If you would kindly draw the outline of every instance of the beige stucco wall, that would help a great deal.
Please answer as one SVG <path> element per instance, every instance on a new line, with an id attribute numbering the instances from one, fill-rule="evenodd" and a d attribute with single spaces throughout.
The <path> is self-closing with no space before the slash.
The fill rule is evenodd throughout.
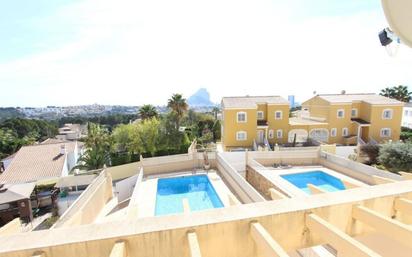
<path id="1" fill-rule="evenodd" d="M 60 218 L 52 227 L 54 229 L 81 225 L 88 224 L 92 223 L 98 216 L 105 206 L 107 202 L 113 198 L 113 193 L 112 180 L 110 175 L 104 171 L 88 186 L 88 187 L 82 194 L 66 211 Z"/>
<path id="2" fill-rule="evenodd" d="M 30 256 L 37 250 L 43 250 L 48 257 L 85 256 L 92 257 L 109 256 L 115 242 L 120 239 L 126 240 L 128 256 L 141 257 L 158 257 L 173 256 L 190 257 L 187 235 L 188 231 L 195 231 L 198 239 L 202 257 L 263 257 L 251 237 L 250 222 L 255 221 L 259 222 L 278 243 L 287 251 L 328 243 L 328 238 L 323 238 L 307 229 L 305 221 L 308 213 L 314 213 L 350 235 L 358 235 L 370 232 L 370 228 L 352 220 L 352 210 L 354 205 L 360 204 L 378 212 L 387 217 L 392 215 L 393 200 L 397 197 L 411 197 L 412 180 L 396 183 L 367 188 L 358 188 L 334 193 L 311 196 L 311 201 L 301 198 L 288 199 L 228 207 L 224 209 L 209 210 L 190 214 L 190 219 L 186 214 L 163 217 L 146 218 L 137 220 L 133 219 L 103 224 L 69 228 L 62 230 L 41 231 L 0 238 L 0 252 L 3 257 Z"/>

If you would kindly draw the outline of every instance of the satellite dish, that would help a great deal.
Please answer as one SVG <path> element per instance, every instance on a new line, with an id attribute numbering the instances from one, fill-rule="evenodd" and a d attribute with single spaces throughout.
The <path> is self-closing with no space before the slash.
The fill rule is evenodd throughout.
<path id="1" fill-rule="evenodd" d="M 390 26 L 390 29 L 399 37 L 402 42 L 412 48 L 412 18 L 411 20 L 412 12 L 412 0 L 381 0 L 383 9 L 387 20 Z"/>

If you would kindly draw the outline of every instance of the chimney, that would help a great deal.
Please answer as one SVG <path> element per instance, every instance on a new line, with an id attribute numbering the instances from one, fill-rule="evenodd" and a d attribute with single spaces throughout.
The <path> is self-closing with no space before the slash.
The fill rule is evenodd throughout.
<path id="1" fill-rule="evenodd" d="M 62 144 L 60 148 L 60 153 L 61 155 L 65 155 L 66 153 L 66 148 L 65 144 Z"/>

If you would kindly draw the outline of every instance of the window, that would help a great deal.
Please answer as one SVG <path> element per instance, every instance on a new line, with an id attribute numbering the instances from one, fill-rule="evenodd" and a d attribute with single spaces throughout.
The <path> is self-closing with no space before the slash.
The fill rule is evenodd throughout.
<path id="1" fill-rule="evenodd" d="M 247 116 L 246 112 L 238 112 L 237 115 L 237 122 L 239 123 L 243 123 L 247 122 Z"/>
<path id="2" fill-rule="evenodd" d="M 257 119 L 259 120 L 263 120 L 264 118 L 264 112 L 262 111 L 258 111 L 257 114 Z"/>
<path id="3" fill-rule="evenodd" d="M 282 119 L 282 111 L 276 111 L 275 114 L 275 119 L 278 119 L 276 120 L 281 119 Z"/>
<path id="4" fill-rule="evenodd" d="M 342 128 L 342 136 L 344 137 L 349 135 L 348 128 Z"/>
<path id="5" fill-rule="evenodd" d="M 385 109 L 384 111 L 383 109 L 382 118 L 383 119 L 392 119 L 393 111 L 392 109 Z"/>
<path id="6" fill-rule="evenodd" d="M 247 140 L 247 132 L 243 131 L 240 131 L 236 132 L 236 140 L 239 141 L 243 141 Z"/>
<path id="7" fill-rule="evenodd" d="M 344 118 L 345 113 L 344 109 L 338 109 L 337 112 L 337 118 Z"/>
<path id="8" fill-rule="evenodd" d="M 358 115 L 358 109 L 357 108 L 353 108 L 351 111 L 351 117 L 357 117 Z"/>
<path id="9" fill-rule="evenodd" d="M 337 128 L 332 128 L 331 131 L 331 137 L 336 137 L 337 135 Z"/>
<path id="10" fill-rule="evenodd" d="M 269 139 L 273 139 L 274 137 L 274 130 L 269 130 L 268 133 L 268 137 Z"/>
<path id="11" fill-rule="evenodd" d="M 408 110 L 405 110 L 404 112 L 404 116 L 408 116 Z"/>
<path id="12" fill-rule="evenodd" d="M 391 129 L 389 128 L 382 128 L 380 132 L 381 137 L 390 137 L 391 135 Z"/>
<path id="13" fill-rule="evenodd" d="M 277 132 L 277 138 L 279 139 L 283 138 L 283 131 L 280 129 L 278 129 Z"/>

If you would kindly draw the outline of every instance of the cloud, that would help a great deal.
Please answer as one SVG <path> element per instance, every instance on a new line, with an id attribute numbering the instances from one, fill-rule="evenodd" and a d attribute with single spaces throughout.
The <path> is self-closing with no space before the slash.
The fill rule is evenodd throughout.
<path id="1" fill-rule="evenodd" d="M 374 9 L 336 16 L 321 15 L 296 17 L 295 9 L 298 5 L 275 4 L 271 1 L 219 0 L 202 1 L 190 0 L 115 1 L 103 0 L 87 0 L 67 6 L 43 20 L 43 25 L 59 19 L 71 28 L 76 28 L 76 36 L 65 45 L 16 60 L 0 64 L 0 85 L 8 85 L 9 97 L 2 105 L 63 105 L 96 103 L 134 105 L 147 103 L 164 104 L 172 93 L 179 92 L 188 96 L 200 87 L 208 88 L 214 101 L 219 103 L 221 96 L 240 95 L 284 95 L 295 94 L 301 101 L 309 97 L 313 91 L 329 93 L 338 92 L 344 89 L 348 92 L 377 92 L 382 87 L 400 84 L 411 84 L 412 75 L 409 71 L 412 63 L 412 49 L 401 47 L 397 58 L 390 58 L 379 44 L 377 32 L 386 25 L 382 12 Z"/>

